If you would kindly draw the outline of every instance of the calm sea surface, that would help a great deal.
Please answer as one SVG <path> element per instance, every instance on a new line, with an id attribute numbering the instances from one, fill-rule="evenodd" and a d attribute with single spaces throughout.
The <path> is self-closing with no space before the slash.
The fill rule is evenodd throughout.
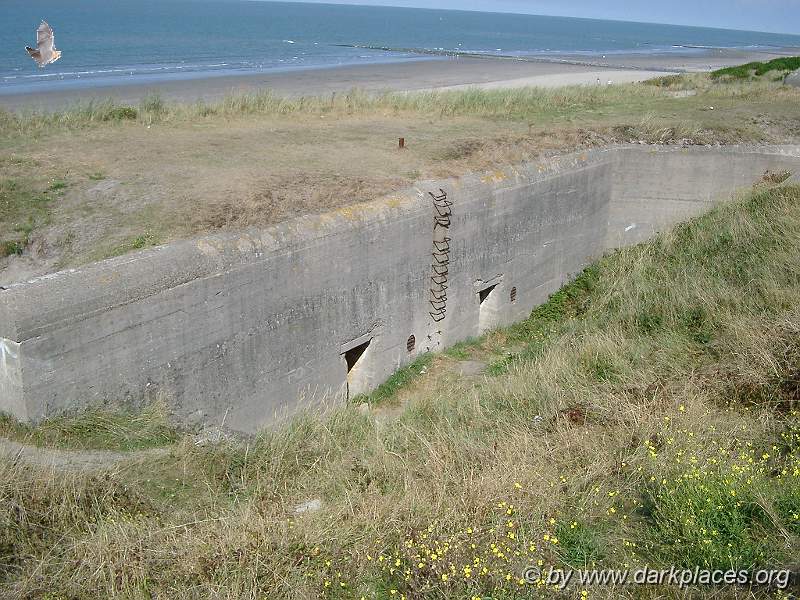
<path id="1" fill-rule="evenodd" d="M 800 46 L 800 36 L 567 18 L 398 8 L 325 5 L 233 0 L 0 0 L 0 93 L 58 89 L 242 73 L 418 59 L 420 55 L 410 51 L 387 51 L 337 46 L 354 45 L 409 49 L 454 50 L 511 55 L 547 52 L 552 54 L 582 52 L 590 55 L 629 51 L 656 53 L 674 51 L 676 46 L 737 47 L 768 47 Z M 42 70 L 28 57 L 23 47 L 35 43 L 35 29 L 42 18 L 55 28 L 56 47 L 65 53 L 60 61 Z"/>

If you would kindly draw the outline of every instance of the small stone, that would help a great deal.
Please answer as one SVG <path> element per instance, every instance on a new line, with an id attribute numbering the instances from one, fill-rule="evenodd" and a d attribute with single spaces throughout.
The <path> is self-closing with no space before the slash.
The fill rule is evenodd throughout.
<path id="1" fill-rule="evenodd" d="M 229 441 L 232 437 L 224 431 L 221 427 L 211 425 L 207 425 L 200 430 L 194 437 L 194 443 L 198 446 L 202 446 L 212 444 L 218 444 L 224 441 Z"/>
<path id="2" fill-rule="evenodd" d="M 485 371 L 487 364 L 481 361 L 467 360 L 458 362 L 458 372 L 460 376 L 476 376 L 481 374 Z"/>
<path id="3" fill-rule="evenodd" d="M 294 514 L 300 514 L 310 512 L 316 512 L 322 508 L 322 504 L 321 500 L 317 499 L 314 499 L 307 501 L 300 504 L 294 508 Z"/>
<path id="4" fill-rule="evenodd" d="M 370 406 L 366 403 L 362 403 L 357 406 L 357 410 L 360 414 L 364 415 L 368 415 L 370 411 Z"/>

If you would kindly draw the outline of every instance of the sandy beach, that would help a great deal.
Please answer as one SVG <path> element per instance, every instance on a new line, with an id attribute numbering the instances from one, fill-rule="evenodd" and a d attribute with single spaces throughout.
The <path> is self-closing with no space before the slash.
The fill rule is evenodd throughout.
<path id="1" fill-rule="evenodd" d="M 560 54 L 556 57 L 543 54 L 532 55 L 533 58 L 551 61 L 560 61 L 571 64 L 601 67 L 607 69 L 643 70 L 682 72 L 705 72 L 755 61 L 766 61 L 782 57 L 800 55 L 800 48 L 777 48 L 772 50 L 717 48 L 700 49 L 692 48 L 676 48 L 672 51 L 664 53 L 632 53 L 601 55 L 601 56 L 582 54 Z"/>
<path id="2" fill-rule="evenodd" d="M 232 93 L 245 93 L 268 89 L 279 95 L 291 97 L 340 93 L 356 88 L 369 92 L 445 89 L 518 87 L 529 86 L 550 87 L 604 83 L 630 83 L 676 72 L 696 72 L 757 60 L 766 60 L 789 53 L 771 53 L 716 49 L 703 52 L 689 51 L 658 55 L 631 54 L 602 57 L 581 55 L 533 56 L 522 59 L 500 58 L 448 57 L 422 58 L 405 62 L 334 67 L 240 75 L 229 75 L 155 82 L 106 85 L 37 92 L 12 93 L 0 87 L 0 107 L 13 110 L 56 110 L 75 103 L 92 99 L 112 99 L 124 103 L 136 103 L 146 95 L 157 94 L 167 101 L 216 101 Z"/>
<path id="3" fill-rule="evenodd" d="M 562 85 L 585 80 L 595 81 L 597 71 L 611 71 L 618 74 L 619 69 L 601 69 L 588 65 L 563 64 L 548 62 L 494 59 L 443 57 L 384 64 L 360 65 L 243 75 L 231 75 L 140 84 L 119 85 L 52 91 L 41 93 L 0 94 L 0 106 L 12 109 L 30 108 L 53 109 L 92 98 L 111 98 L 124 103 L 136 103 L 144 96 L 155 93 L 168 101 L 216 101 L 231 93 L 244 93 L 268 89 L 281 96 L 325 95 L 345 92 L 355 88 L 371 92 L 394 91 L 408 91 L 458 86 L 480 86 L 534 79 L 540 84 L 547 84 L 552 77 Z"/>

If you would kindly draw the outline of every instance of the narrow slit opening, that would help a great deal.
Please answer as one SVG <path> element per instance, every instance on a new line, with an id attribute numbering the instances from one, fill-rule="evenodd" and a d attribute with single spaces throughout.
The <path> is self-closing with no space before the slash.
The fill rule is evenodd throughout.
<path id="1" fill-rule="evenodd" d="M 354 368 L 369 346 L 371 339 L 346 351 L 344 355 L 347 366 L 347 373 L 349 374 Z"/>
<path id="2" fill-rule="evenodd" d="M 494 290 L 496 288 L 496 284 L 491 286 L 485 289 L 480 291 L 479 294 L 479 301 L 482 305 L 485 301 Z"/>

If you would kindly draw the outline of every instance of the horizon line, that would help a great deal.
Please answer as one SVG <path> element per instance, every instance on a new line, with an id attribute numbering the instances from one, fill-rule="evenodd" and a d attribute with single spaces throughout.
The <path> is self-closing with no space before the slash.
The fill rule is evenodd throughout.
<path id="1" fill-rule="evenodd" d="M 591 17 L 580 17 L 571 15 L 518 12 L 510 10 L 484 10 L 464 8 L 444 8 L 420 6 L 412 6 L 393 4 L 365 4 L 358 2 L 336 2 L 328 0 L 323 1 L 305 0 L 238 0 L 246 2 L 259 2 L 305 4 L 337 6 L 351 6 L 373 8 L 395 8 L 415 10 L 423 10 L 447 12 L 463 12 L 485 14 L 495 14 L 527 16 L 561 18 L 591 21 L 598 21 L 650 25 L 659 25 L 700 29 L 709 29 L 725 31 L 734 31 L 772 35 L 781 35 L 795 37 L 800 41 L 800 33 L 791 33 L 784 31 L 770 31 L 732 27 L 727 27 L 703 25 L 691 25 L 676 23 L 652 21 L 645 21 Z"/>

